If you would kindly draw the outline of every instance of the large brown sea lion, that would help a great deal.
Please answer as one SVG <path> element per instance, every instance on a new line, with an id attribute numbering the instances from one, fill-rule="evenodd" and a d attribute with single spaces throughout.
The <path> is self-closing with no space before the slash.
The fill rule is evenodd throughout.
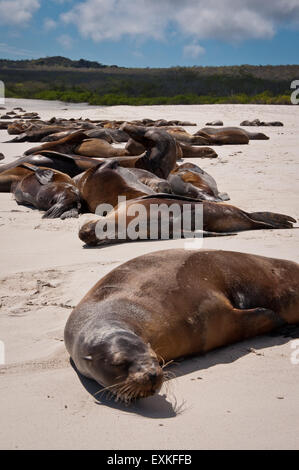
<path id="1" fill-rule="evenodd" d="M 177 158 L 177 149 L 175 140 L 166 132 L 162 130 L 143 127 L 141 126 L 134 126 L 126 123 L 121 126 L 121 130 L 124 130 L 132 139 L 141 144 L 147 149 L 145 154 L 140 159 L 138 162 L 138 167 L 149 171 L 162 178 L 166 179 L 175 166 Z"/>
<path id="2" fill-rule="evenodd" d="M 76 155 L 68 155 L 57 152 L 43 150 L 40 154 L 36 154 L 20 157 L 9 163 L 0 165 L 0 192 L 6 192 L 11 190 L 6 188 L 8 183 L 12 183 L 14 180 L 15 169 L 19 166 L 25 163 L 31 164 L 40 167 L 45 167 L 54 169 L 62 172 L 72 177 L 76 176 L 88 169 L 108 161 L 110 159 L 103 159 L 87 157 Z M 141 158 L 138 156 L 136 157 L 116 157 L 111 160 L 118 162 L 120 166 L 131 168 L 135 168 Z"/>
<path id="3" fill-rule="evenodd" d="M 196 355 L 252 337 L 267 333 L 283 325 L 299 323 L 299 265 L 294 262 L 235 252 L 206 250 L 202 251 L 177 249 L 155 252 L 138 257 L 116 268 L 99 281 L 87 294 L 73 311 L 66 324 L 64 335 L 65 345 L 79 372 L 85 376 L 94 380 L 113 394 L 115 399 L 127 402 L 152 395 L 158 391 L 164 380 L 163 364 L 181 357 Z"/>
<path id="4" fill-rule="evenodd" d="M 242 129 L 234 128 L 211 128 L 209 127 L 201 129 L 194 134 L 195 137 L 201 137 L 207 140 L 208 145 L 225 145 L 248 144 L 249 140 L 248 134 Z"/>
<path id="5" fill-rule="evenodd" d="M 29 169 L 31 173 L 23 177 L 21 181 L 13 184 L 12 192 L 18 204 L 30 205 L 40 210 L 46 211 L 42 218 L 55 218 L 60 217 L 63 219 L 77 216 L 81 207 L 80 196 L 79 192 L 71 178 L 63 173 L 53 170 L 45 168 L 45 169 L 34 167 L 30 164 Z"/>
<path id="6" fill-rule="evenodd" d="M 126 149 L 113 147 L 110 143 L 103 139 L 96 138 L 94 139 L 86 139 L 79 145 L 75 149 L 75 153 L 81 155 L 92 157 L 106 158 L 110 158 L 122 156 L 128 156 L 129 154 Z"/>
<path id="7" fill-rule="evenodd" d="M 71 155 L 75 154 L 97 158 L 108 158 L 128 155 L 128 152 L 124 149 L 115 148 L 105 140 L 101 139 L 89 139 L 87 134 L 82 131 L 77 131 L 57 141 L 49 142 L 45 143 L 40 146 L 31 148 L 25 152 L 25 155 L 35 154 L 40 153 L 45 150 L 49 150 Z"/>
<path id="8" fill-rule="evenodd" d="M 54 151 L 65 154 L 71 155 L 76 153 L 75 150 L 77 146 L 81 144 L 83 140 L 87 139 L 89 137 L 82 131 L 77 131 L 57 141 L 52 142 L 48 142 L 36 147 L 33 147 L 27 150 L 24 154 L 25 155 L 37 154 L 45 150 Z"/>
<path id="9" fill-rule="evenodd" d="M 151 231 L 153 224 L 153 210 L 157 216 L 161 207 L 161 214 L 157 224 L 158 231 L 154 234 L 154 239 L 166 238 L 162 235 L 162 227 L 167 229 L 169 238 L 180 238 L 189 237 L 191 232 L 203 232 L 203 236 L 215 236 L 239 231 L 265 229 L 279 229 L 292 228 L 296 220 L 287 215 L 265 212 L 246 212 L 234 206 L 223 203 L 204 201 L 200 202 L 174 195 L 152 195 L 130 200 L 119 204 L 115 209 L 110 211 L 106 217 L 99 216 L 83 224 L 79 231 L 79 237 L 86 245 L 95 246 L 102 246 L 113 243 L 128 242 L 139 240 L 148 240 L 153 239 Z M 183 228 L 184 213 L 189 210 L 190 224 L 189 231 Z M 197 214 L 202 206 L 203 219 L 197 219 Z M 131 238 L 131 236 L 136 225 L 138 229 Z M 164 209 L 169 210 L 167 218 Z M 109 227 L 106 233 L 103 227 Z M 130 237 L 127 231 L 130 227 Z M 197 227 L 197 223 L 204 224 Z"/>
<path id="10" fill-rule="evenodd" d="M 87 211 L 95 213 L 99 204 L 109 204 L 114 207 L 118 205 L 118 196 L 124 196 L 128 200 L 137 198 L 142 196 L 155 194 L 155 191 L 148 186 L 140 182 L 137 176 L 130 169 L 120 167 L 118 162 L 110 161 L 105 164 L 101 164 L 86 171 L 76 178 L 76 184 L 80 192 L 82 198 L 85 203 Z"/>

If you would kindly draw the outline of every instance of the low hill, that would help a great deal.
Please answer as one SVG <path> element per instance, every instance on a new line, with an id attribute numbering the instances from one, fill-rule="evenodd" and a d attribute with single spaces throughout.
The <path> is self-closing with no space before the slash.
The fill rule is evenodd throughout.
<path id="1" fill-rule="evenodd" d="M 0 79 L 6 84 L 6 96 L 27 98 L 56 99 L 79 102 L 86 101 L 92 104 L 108 105 L 113 104 L 161 104 L 232 103 L 273 103 L 290 104 L 290 85 L 292 81 L 299 78 L 299 65 L 263 66 L 242 65 L 238 66 L 203 67 L 202 66 L 161 68 L 128 68 L 105 65 L 98 62 L 81 59 L 76 61 L 60 56 L 29 60 L 20 60 L 14 61 L 0 58 Z"/>

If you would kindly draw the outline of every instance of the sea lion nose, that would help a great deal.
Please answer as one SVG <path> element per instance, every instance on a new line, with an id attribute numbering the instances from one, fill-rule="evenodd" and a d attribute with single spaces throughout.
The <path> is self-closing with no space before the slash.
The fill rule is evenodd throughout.
<path id="1" fill-rule="evenodd" d="M 150 381 L 153 384 L 151 385 L 156 385 L 160 378 L 156 371 L 152 372 L 151 371 L 148 375 L 148 377 Z"/>

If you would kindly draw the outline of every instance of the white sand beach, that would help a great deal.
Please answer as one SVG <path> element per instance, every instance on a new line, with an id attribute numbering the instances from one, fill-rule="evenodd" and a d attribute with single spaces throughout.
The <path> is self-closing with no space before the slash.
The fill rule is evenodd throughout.
<path id="1" fill-rule="evenodd" d="M 98 389 L 96 383 L 80 379 L 70 364 L 63 342 L 63 329 L 69 314 L 94 283 L 115 267 L 131 258 L 153 251 L 184 246 L 181 240 L 129 243 L 97 249 L 86 249 L 78 237 L 79 219 L 43 220 L 41 212 L 16 204 L 11 195 L 0 193 L 0 240 L 1 244 L 0 291 L 0 340 L 4 342 L 6 363 L 0 367 L 0 449 L 284 449 L 299 448 L 299 365 L 291 364 L 292 340 L 281 336 L 264 336 L 217 350 L 200 357 L 182 361 L 170 368 L 177 375 L 158 394 L 128 407 L 94 396 Z M 27 111 L 38 111 L 43 119 L 55 117 L 103 119 L 119 119 L 158 118 L 188 120 L 196 123 L 198 127 L 186 128 L 193 133 L 208 122 L 220 118 L 226 126 L 238 126 L 244 119 L 281 120 L 285 127 L 265 127 L 257 129 L 271 137 L 269 141 L 252 141 L 247 145 L 213 147 L 220 157 L 216 159 L 188 160 L 200 166 L 216 179 L 220 191 L 229 193 L 232 204 L 249 211 L 266 210 L 288 214 L 299 221 L 299 106 L 235 105 L 195 105 L 132 107 L 128 106 L 104 107 L 41 101 L 7 99 L 5 105 L 8 111 L 19 105 Z M 267 230 L 243 232 L 231 237 L 206 238 L 202 248 L 232 250 L 299 261 L 299 229 L 288 230 Z M 7 163 L 35 144 L 29 143 L 0 143 L 0 151 L 6 156 L 2 163 Z M 8 140 L 7 131 L 0 131 L 0 142 Z"/>

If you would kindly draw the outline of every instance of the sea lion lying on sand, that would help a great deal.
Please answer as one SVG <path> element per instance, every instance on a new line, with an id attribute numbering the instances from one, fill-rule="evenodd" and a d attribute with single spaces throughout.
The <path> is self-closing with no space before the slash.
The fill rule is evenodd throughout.
<path id="1" fill-rule="evenodd" d="M 199 131 L 198 132 L 216 136 L 220 136 L 221 138 L 222 134 L 220 133 L 224 132 L 227 135 L 231 135 L 232 133 L 235 135 L 240 135 L 240 132 L 246 134 L 249 140 L 269 140 L 269 137 L 262 133 L 258 132 L 251 132 L 244 129 L 241 129 L 237 127 L 225 127 L 221 129 L 210 128 L 208 127 L 209 128 L 204 128 Z"/>
<path id="2" fill-rule="evenodd" d="M 204 201 L 200 202 L 174 195 L 153 195 L 131 200 L 120 204 L 105 217 L 99 217 L 83 224 L 79 231 L 79 238 L 88 245 L 93 246 L 98 245 L 102 246 L 113 243 L 126 242 L 151 239 L 151 224 L 153 216 L 153 210 L 158 210 L 160 205 L 163 209 L 171 208 L 167 218 L 162 215 L 160 221 L 169 232 L 169 239 L 174 237 L 173 229 L 176 229 L 175 238 L 183 238 L 186 234 L 183 229 L 184 210 L 190 210 L 190 232 L 202 231 L 204 236 L 214 236 L 247 230 L 292 228 L 296 220 L 289 216 L 268 212 L 256 212 L 248 213 L 234 206 L 222 203 Z M 134 228 L 136 223 L 140 230 L 134 234 L 134 238 L 128 236 L 128 228 Z M 198 222 L 204 226 L 197 226 L 197 219 L 198 211 L 202 207 L 203 213 L 203 221 L 200 217 Z M 102 229 L 104 225 L 111 228 L 113 234 L 111 237 L 109 230 L 106 234 Z M 159 231 L 154 235 L 157 239 L 161 238 L 162 229 L 159 224 Z M 138 208 L 138 219 L 136 222 L 136 212 Z"/>
<path id="3" fill-rule="evenodd" d="M 172 171 L 167 180 L 171 183 L 172 191 L 174 194 L 187 196 L 204 200 L 219 201 L 225 201 L 230 199 L 227 193 L 220 193 L 218 190 L 217 184 L 213 177 L 197 166 L 191 163 L 183 163 Z"/>
<path id="4" fill-rule="evenodd" d="M 32 173 L 24 176 L 20 182 L 13 183 L 12 188 L 12 192 L 18 204 L 30 205 L 40 210 L 46 211 L 42 218 L 55 218 L 60 217 L 63 219 L 77 216 L 81 207 L 80 196 L 79 192 L 71 178 L 63 173 L 51 169 L 34 167 L 32 165 L 28 168 Z"/>
<path id="5" fill-rule="evenodd" d="M 211 350 L 269 332 L 283 325 L 299 323 L 299 265 L 293 262 L 243 253 L 213 250 L 190 250 L 177 249 L 156 252 L 137 257 L 117 267 L 97 282 L 72 312 L 65 326 L 64 337 L 65 346 L 79 372 L 104 387 L 100 392 L 109 392 L 116 401 L 128 402 L 157 393 L 167 376 L 164 365 L 178 358 L 203 354 Z"/>

